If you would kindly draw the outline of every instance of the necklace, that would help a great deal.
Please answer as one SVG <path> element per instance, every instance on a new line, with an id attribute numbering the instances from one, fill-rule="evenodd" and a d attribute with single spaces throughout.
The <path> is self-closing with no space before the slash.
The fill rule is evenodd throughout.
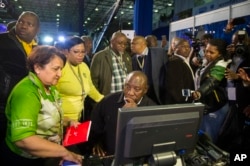
<path id="1" fill-rule="evenodd" d="M 78 73 L 75 72 L 71 64 L 69 63 L 70 68 L 74 75 L 77 79 L 81 86 L 82 92 L 82 102 L 84 100 L 85 94 L 84 86 L 83 81 L 81 74 L 80 68 L 81 67 L 77 66 L 78 70 Z"/>

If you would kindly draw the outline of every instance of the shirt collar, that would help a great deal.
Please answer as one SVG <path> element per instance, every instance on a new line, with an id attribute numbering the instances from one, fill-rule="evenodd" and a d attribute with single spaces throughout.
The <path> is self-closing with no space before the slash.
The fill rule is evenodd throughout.
<path id="1" fill-rule="evenodd" d="M 146 47 L 141 54 L 137 54 L 137 57 L 142 56 L 147 56 L 149 51 L 148 47 Z"/>
<path id="2" fill-rule="evenodd" d="M 17 39 L 22 43 L 26 43 L 27 45 L 36 46 L 37 44 L 37 43 L 34 39 L 29 43 L 28 43 L 21 39 L 16 35 Z"/>

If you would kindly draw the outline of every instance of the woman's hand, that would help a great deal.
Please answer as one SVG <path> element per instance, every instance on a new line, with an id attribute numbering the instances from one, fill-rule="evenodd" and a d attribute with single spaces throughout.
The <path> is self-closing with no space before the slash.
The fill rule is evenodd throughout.
<path id="1" fill-rule="evenodd" d="M 73 120 L 69 119 L 67 116 L 65 119 L 64 117 L 64 126 L 67 127 L 72 126 L 77 127 L 80 123 L 80 122 Z"/>
<path id="2" fill-rule="evenodd" d="M 62 157 L 64 158 L 61 160 L 59 165 L 63 165 L 62 164 L 64 160 L 69 161 L 71 161 L 77 164 L 83 165 L 82 164 L 83 156 L 80 155 L 73 152 L 67 151 L 66 155 Z"/>
<path id="3" fill-rule="evenodd" d="M 74 120 L 70 120 L 69 122 L 69 126 L 74 126 L 75 128 L 81 123 L 79 122 Z"/>

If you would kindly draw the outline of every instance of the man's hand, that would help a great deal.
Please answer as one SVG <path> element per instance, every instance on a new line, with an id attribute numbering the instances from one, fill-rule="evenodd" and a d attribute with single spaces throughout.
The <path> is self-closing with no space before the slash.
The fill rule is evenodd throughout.
<path id="1" fill-rule="evenodd" d="M 250 105 L 249 105 L 243 110 L 243 114 L 244 113 L 246 117 L 250 118 Z"/>
<path id="2" fill-rule="evenodd" d="M 250 78 L 247 73 L 243 68 L 239 68 L 238 72 L 238 76 L 244 81 L 246 81 L 250 82 Z"/>
<path id="3" fill-rule="evenodd" d="M 225 78 L 229 80 L 238 80 L 239 78 L 239 77 L 236 73 L 231 70 L 227 68 L 225 72 Z"/>
<path id="4" fill-rule="evenodd" d="M 128 98 L 123 99 L 125 100 L 125 105 L 122 107 L 126 108 L 137 107 L 137 103 L 134 102 L 136 101 L 132 100 L 134 99 Z"/>
<path id="5" fill-rule="evenodd" d="M 198 91 L 194 91 L 191 95 L 194 101 L 195 100 L 199 100 L 201 97 L 201 93 Z"/>
<path id="6" fill-rule="evenodd" d="M 105 152 L 100 144 L 96 144 L 92 149 L 93 156 L 94 155 L 96 155 L 100 157 L 104 157 L 106 154 L 106 152 Z"/>

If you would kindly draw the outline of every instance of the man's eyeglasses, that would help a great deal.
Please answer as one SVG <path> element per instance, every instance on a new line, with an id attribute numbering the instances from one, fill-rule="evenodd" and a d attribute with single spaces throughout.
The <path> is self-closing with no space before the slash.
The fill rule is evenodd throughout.
<path id="1" fill-rule="evenodd" d="M 123 46 L 127 46 L 129 44 L 126 42 L 117 42 L 118 45 Z"/>

